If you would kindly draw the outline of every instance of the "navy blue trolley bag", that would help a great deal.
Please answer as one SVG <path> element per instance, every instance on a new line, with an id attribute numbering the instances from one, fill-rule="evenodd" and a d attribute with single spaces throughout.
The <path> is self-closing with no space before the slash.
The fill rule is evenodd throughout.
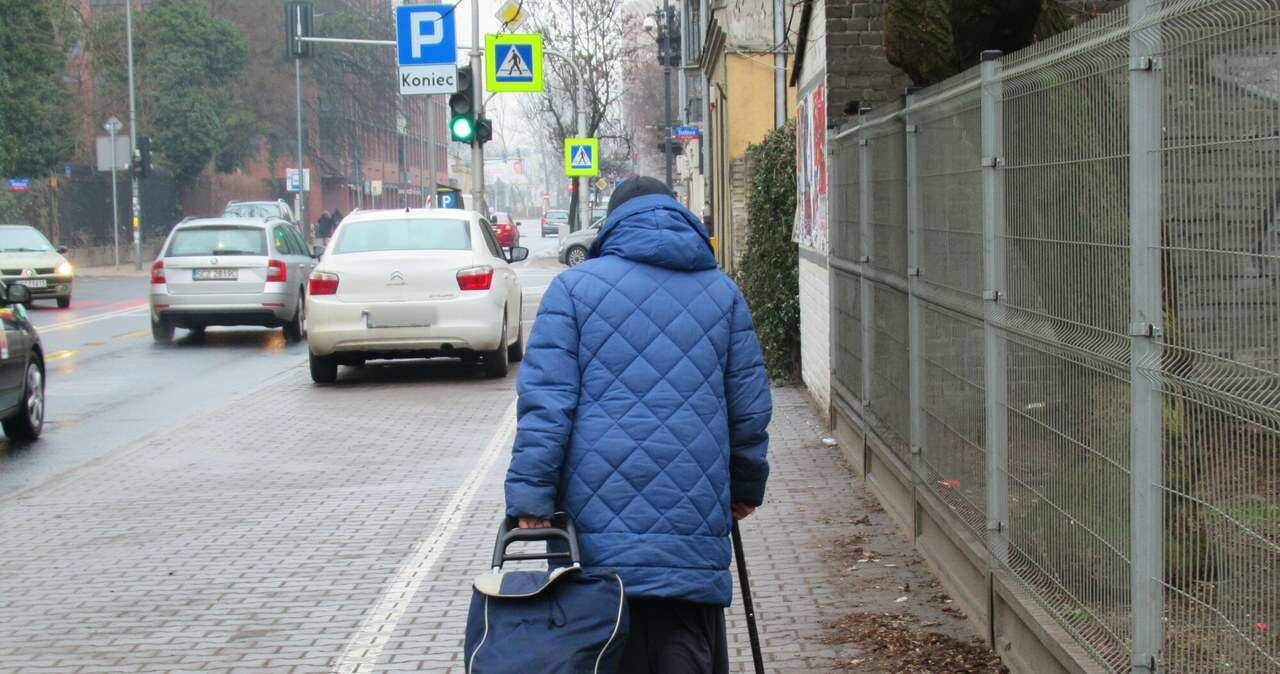
<path id="1" fill-rule="evenodd" d="M 549 529 L 519 529 L 515 518 L 505 517 L 498 532 L 491 571 L 476 578 L 468 617 L 464 650 L 466 671 L 472 674 L 613 674 L 618 670 L 627 634 L 629 617 L 622 580 L 614 572 L 583 569 L 573 520 L 565 513 L 556 514 Z M 507 546 L 517 541 L 548 541 L 546 553 L 506 554 Z M 503 570 L 504 561 L 548 560 L 549 570 Z"/>

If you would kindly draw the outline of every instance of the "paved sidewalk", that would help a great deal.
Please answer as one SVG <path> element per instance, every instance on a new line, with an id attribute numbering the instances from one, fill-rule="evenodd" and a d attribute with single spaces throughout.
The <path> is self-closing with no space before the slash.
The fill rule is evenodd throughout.
<path id="1" fill-rule="evenodd" d="M 459 672 L 470 579 L 487 569 L 502 498 L 501 484 L 510 445 L 511 381 L 487 381 L 456 367 L 422 365 L 408 382 L 399 369 L 371 366 L 335 387 L 313 388 L 302 365 L 245 393 L 238 401 L 158 431 L 121 454 L 73 471 L 49 484 L 0 502 L 0 672 L 181 672 Z M 838 448 L 822 445 L 823 430 L 799 388 L 775 389 L 771 479 L 766 505 L 742 525 L 769 672 L 895 671 L 855 644 L 831 643 L 830 623 L 856 612 L 900 614 L 915 625 L 964 638 L 971 637 L 962 619 L 948 614 L 929 573 L 843 464 Z M 736 601 L 729 620 L 734 672 L 750 672 L 750 654 L 740 602 Z"/>

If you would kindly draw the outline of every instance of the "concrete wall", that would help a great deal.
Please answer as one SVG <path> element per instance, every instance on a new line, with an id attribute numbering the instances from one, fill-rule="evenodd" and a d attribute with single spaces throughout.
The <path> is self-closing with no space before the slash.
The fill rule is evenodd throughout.
<path id="1" fill-rule="evenodd" d="M 805 248 L 800 251 L 799 268 L 800 321 L 801 347 L 801 377 L 825 419 L 830 405 L 831 362 L 830 357 L 830 317 L 828 265 L 826 255 Z"/>

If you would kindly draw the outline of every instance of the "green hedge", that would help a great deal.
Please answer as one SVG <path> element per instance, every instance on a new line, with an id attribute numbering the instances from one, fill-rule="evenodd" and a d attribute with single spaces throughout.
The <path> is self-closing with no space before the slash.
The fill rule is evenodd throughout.
<path id="1" fill-rule="evenodd" d="M 741 261 L 736 279 L 750 306 L 764 353 L 765 363 L 770 376 L 778 380 L 793 380 L 798 371 L 800 355 L 798 277 L 798 249 L 792 238 L 796 201 L 795 167 L 796 153 L 794 122 L 769 133 L 760 143 L 748 147 L 747 155 L 752 176 L 748 203 L 749 229 L 746 252 Z"/>

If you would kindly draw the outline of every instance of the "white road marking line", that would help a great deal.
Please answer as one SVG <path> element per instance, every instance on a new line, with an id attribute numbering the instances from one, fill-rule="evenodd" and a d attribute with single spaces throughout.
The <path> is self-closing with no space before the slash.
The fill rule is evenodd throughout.
<path id="1" fill-rule="evenodd" d="M 501 417 L 501 421 L 472 471 L 447 503 L 435 528 L 428 537 L 418 542 L 411 554 L 403 560 L 375 608 L 369 612 L 335 664 L 334 674 L 354 674 L 374 671 L 379 657 L 422 582 L 431 575 L 437 561 L 462 523 L 465 515 L 484 477 L 497 458 L 509 449 L 516 422 L 514 400 Z"/>
<path id="2" fill-rule="evenodd" d="M 78 327 L 97 322 L 138 314 L 149 311 L 149 306 L 141 305 L 116 311 L 99 314 L 79 319 L 74 319 L 45 326 L 36 326 L 37 333 L 43 334 Z"/>

